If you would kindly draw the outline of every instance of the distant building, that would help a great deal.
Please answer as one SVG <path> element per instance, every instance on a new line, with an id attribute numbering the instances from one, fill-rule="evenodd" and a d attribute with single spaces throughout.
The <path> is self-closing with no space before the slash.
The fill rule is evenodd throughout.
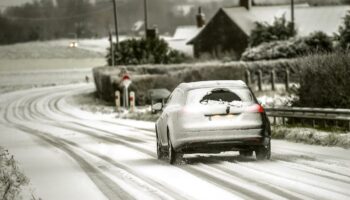
<path id="1" fill-rule="evenodd" d="M 263 22 L 272 23 L 276 17 L 280 17 L 284 15 L 289 21 L 291 13 L 290 5 L 268 6 L 252 6 L 251 0 L 240 0 L 240 7 L 221 8 L 212 18 L 207 24 L 195 37 L 186 44 L 193 45 L 194 56 L 198 57 L 204 54 L 209 54 L 216 57 L 220 57 L 226 53 L 238 59 L 248 46 L 248 39 L 251 32 L 256 26 L 255 22 Z M 316 31 L 322 31 L 329 35 L 333 35 L 333 33 L 337 32 L 339 27 L 342 23 L 343 19 L 350 7 L 349 5 L 310 7 L 308 4 L 295 5 L 295 25 L 299 36 L 305 36 Z"/>

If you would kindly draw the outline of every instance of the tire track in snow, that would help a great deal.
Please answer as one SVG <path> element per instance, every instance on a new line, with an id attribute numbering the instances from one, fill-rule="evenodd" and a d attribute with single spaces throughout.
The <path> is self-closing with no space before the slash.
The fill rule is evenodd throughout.
<path id="1" fill-rule="evenodd" d="M 133 197 L 124 191 L 109 178 L 98 172 L 99 171 L 85 160 L 71 149 L 67 144 L 73 145 L 80 148 L 77 144 L 59 137 L 52 136 L 48 133 L 46 133 L 33 129 L 27 127 L 16 123 L 11 121 L 8 114 L 4 119 L 10 124 L 11 124 L 18 129 L 35 136 L 57 148 L 65 152 L 76 161 L 81 167 L 89 176 L 92 180 L 101 190 L 109 199 L 134 199 Z M 133 175 L 137 176 L 144 181 L 148 179 L 148 186 L 154 185 L 161 189 L 164 195 L 160 196 L 159 199 L 169 199 L 169 197 L 165 198 L 167 193 L 172 195 L 172 199 L 189 199 L 186 196 L 173 192 L 159 183 L 152 181 L 144 176 L 139 175 L 133 172 L 130 173 L 130 169 L 124 166 L 124 167 L 111 159 L 97 154 L 89 150 L 89 153 L 104 160 L 125 171 Z M 47 95 L 40 95 L 35 98 L 30 98 L 33 100 L 39 97 L 45 96 Z M 19 119 L 18 112 L 13 117 Z M 11 104 L 7 106 L 8 108 L 12 107 L 17 108 Z M 50 116 L 43 115 L 41 116 L 46 118 Z M 107 139 L 103 137 L 100 138 L 99 139 L 103 140 Z M 9 114 L 9 109 L 4 113 Z M 111 142 L 116 144 L 116 139 Z M 57 126 L 58 128 L 62 128 L 62 126 Z M 72 128 L 68 128 L 68 130 L 72 130 Z M 37 109 L 36 112 L 40 113 Z M 114 190 L 110 190 L 114 188 Z M 24 113 L 21 114 L 25 115 Z"/>
<path id="2" fill-rule="evenodd" d="M 10 121 L 8 116 L 4 119 L 18 129 L 24 132 L 32 135 L 65 152 L 77 162 L 81 168 L 89 177 L 103 193 L 107 198 L 112 199 L 118 199 L 122 200 L 127 199 L 135 199 L 127 193 L 110 179 L 110 178 L 100 173 L 95 167 L 90 164 L 80 156 L 77 154 L 65 144 L 61 142 L 59 138 L 55 138 L 39 131 L 34 129 L 31 129 L 25 126 Z"/>

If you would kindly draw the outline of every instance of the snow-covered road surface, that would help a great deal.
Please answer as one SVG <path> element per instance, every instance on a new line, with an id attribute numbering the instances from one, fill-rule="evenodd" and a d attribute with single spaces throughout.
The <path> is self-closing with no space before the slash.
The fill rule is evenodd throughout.
<path id="1" fill-rule="evenodd" d="M 67 97 L 79 93 L 89 92 L 93 91 L 93 85 L 81 84 L 41 88 L 19 91 L 0 95 L 0 145 L 8 149 L 15 157 L 26 174 L 31 180 L 31 185 L 36 195 L 44 199 L 180 199 L 341 199 L 350 199 L 350 150 L 299 144 L 276 140 L 272 141 L 272 160 L 257 162 L 254 158 L 240 158 L 236 152 L 208 155 L 186 155 L 183 164 L 172 166 L 165 162 L 156 160 L 154 124 L 149 122 L 141 122 L 115 119 L 110 115 L 102 115 L 89 113 L 71 105 L 66 102 Z"/>

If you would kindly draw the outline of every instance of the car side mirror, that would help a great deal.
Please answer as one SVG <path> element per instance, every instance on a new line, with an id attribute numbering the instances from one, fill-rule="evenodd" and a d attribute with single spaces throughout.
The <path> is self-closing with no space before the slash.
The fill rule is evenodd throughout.
<path id="1" fill-rule="evenodd" d="M 163 104 L 161 103 L 157 103 L 152 106 L 152 110 L 157 111 L 155 112 L 159 112 L 162 111 L 163 107 Z"/>

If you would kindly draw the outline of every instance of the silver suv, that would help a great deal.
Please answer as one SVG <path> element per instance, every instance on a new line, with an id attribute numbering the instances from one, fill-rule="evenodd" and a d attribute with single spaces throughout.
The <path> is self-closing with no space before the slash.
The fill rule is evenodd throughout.
<path id="1" fill-rule="evenodd" d="M 203 82 L 182 83 L 173 91 L 164 107 L 162 104 L 155 104 L 154 109 L 159 111 L 164 110 L 156 123 L 157 153 L 159 159 L 163 159 L 168 155 L 169 164 L 173 164 L 176 159 L 181 159 L 183 154 L 194 153 L 219 153 L 225 151 L 239 151 L 240 155 L 245 156 L 252 156 L 254 151 L 258 160 L 269 159 L 271 150 L 270 139 L 270 124 L 262 106 L 257 101 L 255 97 L 251 91 L 243 81 L 201 81 Z"/>

